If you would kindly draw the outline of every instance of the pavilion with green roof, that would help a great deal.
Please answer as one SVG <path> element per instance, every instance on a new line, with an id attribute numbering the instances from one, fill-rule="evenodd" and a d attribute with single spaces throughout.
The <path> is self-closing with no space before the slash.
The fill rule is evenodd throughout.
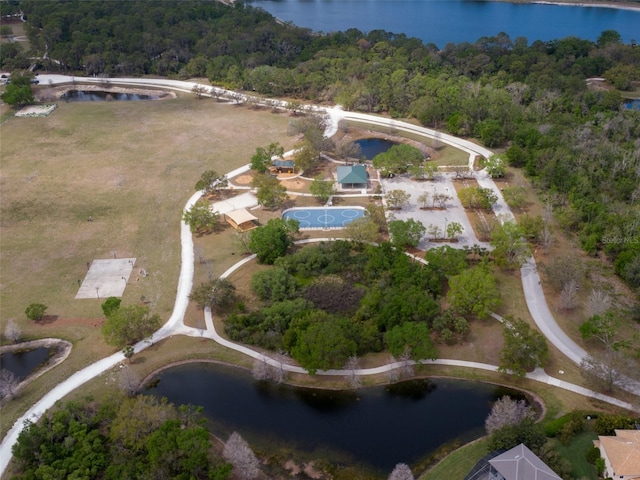
<path id="1" fill-rule="evenodd" d="M 343 188 L 355 189 L 358 188 L 367 188 L 368 180 L 368 174 L 364 165 L 353 165 L 351 166 L 341 166 L 337 167 L 337 182 Z"/>

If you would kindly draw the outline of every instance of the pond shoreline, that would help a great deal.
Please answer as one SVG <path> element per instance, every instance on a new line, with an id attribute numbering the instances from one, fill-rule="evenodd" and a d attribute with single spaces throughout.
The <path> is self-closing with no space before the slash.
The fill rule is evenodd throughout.
<path id="1" fill-rule="evenodd" d="M 53 338 L 45 338 L 36 340 L 7 345 L 0 346 L 0 354 L 11 353 L 39 348 L 56 348 L 56 353 L 49 358 L 45 366 L 36 370 L 19 383 L 16 389 L 16 394 L 24 387 L 61 363 L 69 357 L 73 346 L 71 342 L 65 340 Z"/>
<path id="2" fill-rule="evenodd" d="M 406 379 L 402 379 L 395 383 L 399 383 L 409 381 L 431 379 L 439 379 L 462 380 L 472 382 L 478 382 L 496 386 L 520 391 L 524 394 L 537 412 L 539 412 L 537 421 L 544 419 L 547 413 L 547 408 L 542 398 L 534 392 L 520 387 L 494 381 L 473 379 L 452 375 L 443 375 L 439 374 L 433 375 L 419 374 Z M 246 371 L 250 373 L 252 369 L 238 364 L 220 360 L 208 359 L 199 359 L 195 358 L 175 361 L 161 367 L 155 369 L 144 377 L 140 383 L 139 388 L 143 389 L 155 379 L 153 377 L 170 368 L 193 363 L 208 363 L 231 367 Z M 321 390 L 338 392 L 357 391 L 364 388 L 376 387 L 393 385 L 393 383 L 377 382 L 371 385 L 362 386 L 355 389 L 347 387 L 343 388 L 312 385 L 304 384 L 289 380 L 284 380 L 282 384 L 293 387 L 314 390 Z"/>
<path id="3" fill-rule="evenodd" d="M 160 89 L 112 86 L 108 81 L 103 84 L 88 84 L 82 83 L 52 87 L 41 88 L 34 89 L 34 93 L 36 100 L 41 102 L 54 101 L 62 101 L 61 97 L 71 91 L 102 92 L 117 94 L 125 94 L 144 95 L 158 98 L 154 100 L 160 100 L 177 98 L 177 94 L 171 91 Z"/>
<path id="4" fill-rule="evenodd" d="M 161 387 L 164 380 L 161 379 L 156 390 L 154 382 L 163 371 L 169 370 L 168 375 L 163 378 L 171 384 L 171 378 L 175 378 L 177 373 L 180 378 L 184 375 L 191 377 L 198 372 L 194 378 L 198 378 L 197 390 L 207 392 L 209 388 L 213 389 L 215 397 L 226 398 L 224 393 L 220 392 L 219 381 L 206 382 L 207 365 L 218 365 L 225 368 L 238 367 L 230 369 L 226 375 L 234 375 L 234 369 L 248 390 L 243 393 L 241 398 L 250 398 L 253 394 L 248 391 L 261 392 L 265 389 L 269 392 L 280 391 L 281 388 L 291 387 L 297 390 L 290 390 L 296 397 L 317 399 L 328 398 L 341 398 L 345 395 L 357 404 L 362 399 L 371 399 L 380 394 L 397 395 L 401 392 L 408 392 L 407 388 L 413 388 L 418 385 L 422 385 L 421 390 L 427 385 L 432 385 L 426 391 L 441 391 L 440 387 L 444 388 L 443 392 L 447 391 L 448 381 L 461 382 L 465 391 L 487 390 L 493 391 L 494 401 L 504 395 L 508 395 L 526 399 L 535 412 L 537 421 L 544 419 L 547 413 L 546 405 L 539 396 L 524 388 L 505 385 L 501 382 L 491 381 L 480 379 L 459 377 L 455 375 L 437 375 L 419 374 L 395 383 L 391 385 L 382 380 L 373 385 L 367 385 L 357 389 L 335 387 L 331 388 L 320 388 L 316 386 L 300 385 L 294 381 L 286 380 L 279 386 L 274 382 L 259 382 L 246 375 L 251 372 L 251 368 L 224 361 L 194 358 L 185 360 L 176 361 L 155 369 L 145 377 L 144 394 L 159 396 L 167 395 L 172 402 L 185 403 L 185 399 L 179 393 L 177 398 L 172 393 L 173 388 L 166 389 Z M 476 441 L 478 432 L 476 426 L 476 434 L 471 437 L 460 436 L 441 445 L 434 451 L 426 450 L 415 461 L 416 472 L 422 472 L 428 470 L 440 460 L 444 452 L 452 451 L 470 442 Z M 277 449 L 268 453 L 263 452 L 257 447 L 261 454 L 265 454 L 270 459 L 278 459 L 278 463 L 283 463 L 287 460 L 295 461 L 303 458 L 307 460 L 313 459 L 320 461 L 320 465 L 324 465 L 324 460 L 329 460 L 334 457 L 317 456 L 321 450 L 316 451 L 303 448 L 299 451 L 295 449 L 283 457 L 278 454 Z M 202 404 L 194 396 L 187 402 L 204 406 L 212 412 L 213 418 L 216 419 L 216 409 L 206 402 Z M 362 458 L 350 466 L 356 469 L 362 467 L 366 470 L 370 468 L 379 468 L 380 465 L 373 467 L 369 465 L 368 460 L 361 464 Z M 170 371 L 171 368 L 189 364 L 194 365 L 186 370 L 178 370 Z M 223 401 L 219 405 L 218 413 L 226 411 L 228 402 Z M 214 429 L 209 432 L 217 439 L 222 439 L 218 436 L 221 432 Z M 285 443 L 287 435 L 274 437 Z M 188 383 L 178 389 L 181 393 L 185 387 L 193 383 Z M 486 436 L 483 427 L 480 438 Z M 338 448 L 331 442 L 327 444 L 333 448 Z M 256 445 L 262 445 L 263 439 L 256 443 Z M 328 475 L 331 469 L 323 471 Z M 274 415 L 279 416 L 277 408 Z M 401 389 L 393 388 L 397 385 Z M 481 424 L 484 425 L 484 416 Z M 370 405 L 369 401 L 363 403 Z M 195 396 L 201 397 L 202 393 Z M 206 393 L 204 398 L 209 398 Z M 212 420 L 214 423 L 219 420 Z M 214 367 L 212 371 L 217 371 Z M 385 419 L 384 415 L 380 418 Z"/>

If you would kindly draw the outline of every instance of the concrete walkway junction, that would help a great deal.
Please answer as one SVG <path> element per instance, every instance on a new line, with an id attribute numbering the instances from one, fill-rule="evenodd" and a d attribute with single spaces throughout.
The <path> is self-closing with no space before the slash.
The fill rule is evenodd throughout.
<path id="1" fill-rule="evenodd" d="M 194 270 L 194 245 L 189 227 L 181 221 L 181 268 L 173 311 L 169 319 L 152 337 L 154 343 L 174 335 L 183 335 L 211 339 L 226 347 L 289 372 L 306 373 L 301 367 L 282 363 L 244 346 L 233 343 L 219 335 L 215 328 L 210 309 L 205 309 L 205 330 L 185 326 L 183 322 L 192 287 Z M 415 134 L 451 145 L 469 154 L 469 167 L 473 168 L 475 157 L 479 155 L 488 158 L 493 152 L 472 142 L 430 129 L 395 120 L 364 114 L 343 111 L 339 106 L 331 108 L 309 106 L 306 110 L 312 113 L 323 115 L 329 120 L 325 135 L 331 138 L 338 130 L 339 123 L 344 120 L 358 122 L 374 128 L 378 127 L 391 128 L 398 132 Z M 4 473 L 12 456 L 11 449 L 16 442 L 26 420 L 36 421 L 59 400 L 89 380 L 112 368 L 125 360 L 123 352 L 118 352 L 80 370 L 51 390 L 17 420 L 0 444 L 0 476 Z M 588 354 L 565 334 L 556 322 L 546 302 L 535 262 L 531 256 L 521 270 L 522 283 L 528 308 L 539 329 L 552 344 L 578 365 Z M 109 78 L 109 84 L 122 87 L 143 88 L 160 88 L 189 93 L 196 87 L 205 92 L 204 96 L 214 96 L 228 99 L 233 102 L 244 102 L 249 98 L 239 93 L 199 84 L 165 79 Z M 602 401 L 629 410 L 634 410 L 636 406 L 548 375 L 541 368 L 525 375 L 530 379 L 551 385 Z M 53 86 L 81 84 L 104 85 L 104 79 L 53 75 L 39 75 L 40 84 Z M 485 172 L 480 172 L 476 179 L 481 187 L 491 188 L 498 196 L 499 200 L 494 207 L 495 213 L 503 219 L 515 219 L 495 184 Z M 402 361 L 373 368 L 353 371 L 341 370 L 317 371 L 318 375 L 344 375 L 354 374 L 363 376 L 384 373 L 403 366 Z M 456 366 L 497 372 L 498 366 L 457 360 L 439 359 L 420 363 Z M 202 196 L 202 192 L 196 192 L 187 202 L 183 209 L 188 210 Z M 222 279 L 255 257 L 251 256 L 244 259 L 223 274 Z M 227 178 L 232 178 L 250 170 L 248 165 L 227 173 Z M 287 102 L 268 99 L 268 105 L 286 109 Z M 143 340 L 134 346 L 135 354 L 143 350 L 151 344 Z M 635 395 L 640 395 L 640 383 L 631 383 L 628 390 Z M 313 243 L 333 238 L 308 240 Z"/>

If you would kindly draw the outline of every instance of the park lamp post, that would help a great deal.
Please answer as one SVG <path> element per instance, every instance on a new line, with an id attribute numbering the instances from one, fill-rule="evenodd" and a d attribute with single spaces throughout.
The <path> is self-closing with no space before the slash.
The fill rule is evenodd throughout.
<path id="1" fill-rule="evenodd" d="M 447 226 L 448 220 L 446 216 L 444 219 L 445 221 L 444 225 L 443 238 L 446 238 L 447 234 Z"/>

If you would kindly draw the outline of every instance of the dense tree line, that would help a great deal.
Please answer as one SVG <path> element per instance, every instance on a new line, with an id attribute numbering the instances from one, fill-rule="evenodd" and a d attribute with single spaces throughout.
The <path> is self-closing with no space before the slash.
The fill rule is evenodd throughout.
<path id="1" fill-rule="evenodd" d="M 250 68 L 266 64 L 284 66 L 298 60 L 309 43 L 309 32 L 280 25 L 266 12 L 246 6 L 239 2 L 232 6 L 209 0 L 171 1 L 160 2 L 146 1 L 109 2 L 87 1 L 36 1 L 24 0 L 21 6 L 27 20 L 27 32 L 34 51 L 42 57 L 45 68 L 69 73 L 81 71 L 88 75 L 176 74 L 182 70 L 190 75 L 203 76 L 210 70 L 210 74 L 229 70 L 232 66 Z"/>
<path id="2" fill-rule="evenodd" d="M 30 55 L 41 57 L 44 69 L 91 75 L 143 75 L 206 76 L 214 83 L 274 96 L 289 96 L 307 100 L 339 102 L 348 109 L 415 117 L 422 123 L 462 136 L 474 136 L 490 147 L 504 147 L 507 162 L 523 169 L 549 198 L 563 226 L 579 236 L 583 249 L 592 254 L 603 252 L 613 261 L 616 272 L 632 286 L 640 286 L 640 214 L 637 209 L 640 198 L 639 112 L 621 109 L 621 96 L 618 90 L 590 90 L 585 80 L 590 77 L 604 77 L 619 90 L 630 90 L 640 81 L 640 48 L 622 43 L 616 31 L 604 31 L 596 42 L 570 37 L 546 42 L 510 37 L 503 33 L 478 39 L 475 43 L 447 44 L 443 49 L 403 35 L 376 30 L 366 33 L 355 29 L 329 34 L 312 34 L 307 30 L 277 23 L 269 13 L 237 2 L 232 6 L 210 1 L 135 1 L 121 2 L 41 1 L 25 0 L 19 3 L 28 20 L 27 29 L 33 52 L 20 51 L 19 44 L 5 44 L 0 57 L 2 68 L 24 68 Z"/>
<path id="3" fill-rule="evenodd" d="M 204 425 L 200 410 L 190 406 L 177 407 L 165 401 L 149 396 L 139 396 L 134 398 L 121 398 L 100 403 L 68 403 L 48 412 L 36 424 L 28 420 L 13 449 L 16 471 L 12 478 L 21 479 L 52 478 L 120 479 L 125 478 L 228 479 L 233 468 L 213 452 L 209 434 Z"/>
<path id="4" fill-rule="evenodd" d="M 419 359 L 436 358 L 438 354 L 434 342 L 457 343 L 468 333 L 470 319 L 486 316 L 491 309 L 499 306 L 501 302 L 489 265 L 485 262 L 472 268 L 467 260 L 468 252 L 447 247 L 429 250 L 429 265 L 417 262 L 389 243 L 383 243 L 377 246 L 341 241 L 305 247 L 290 255 L 283 254 L 274 260 L 274 267 L 254 274 L 251 281 L 252 292 L 262 304 L 249 312 L 241 301 L 225 321 L 225 331 L 232 340 L 288 353 L 310 371 L 340 367 L 351 357 L 386 350 L 396 357 Z M 442 309 L 439 301 L 446 291 L 448 308 Z"/>

